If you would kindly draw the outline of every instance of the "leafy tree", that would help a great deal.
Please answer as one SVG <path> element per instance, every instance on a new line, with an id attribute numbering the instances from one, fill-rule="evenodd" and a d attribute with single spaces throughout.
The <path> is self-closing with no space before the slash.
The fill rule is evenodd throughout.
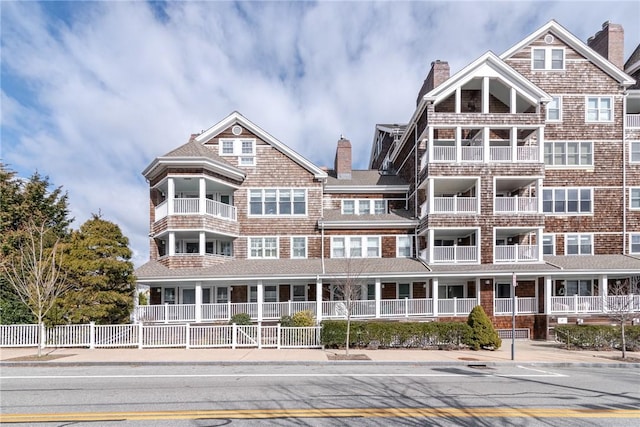
<path id="1" fill-rule="evenodd" d="M 621 332 L 621 346 L 622 358 L 626 359 L 626 349 L 627 345 L 626 338 L 626 326 L 635 314 L 637 307 L 634 306 L 634 295 L 640 291 L 640 275 L 636 275 L 623 280 L 618 280 L 609 285 L 607 301 L 605 307 L 610 317 L 620 322 Z"/>
<path id="2" fill-rule="evenodd" d="M 28 179 L 19 178 L 16 173 L 0 162 L 0 264 L 8 266 L 10 263 L 19 262 L 20 248 L 29 237 L 30 230 L 36 225 L 45 227 L 47 230 L 43 245 L 50 249 L 56 241 L 64 241 L 68 235 L 68 228 L 72 220 L 69 216 L 68 197 L 60 186 L 52 190 L 48 177 L 43 177 L 36 172 Z M 8 279 L 6 270 L 0 267 L 0 323 L 4 324 L 19 323 L 31 323 L 36 320 L 29 308 L 25 305 Z"/>
<path id="3" fill-rule="evenodd" d="M 474 350 L 485 349 L 498 349 L 501 345 L 501 341 L 489 318 L 486 314 L 482 306 L 478 305 L 473 308 L 468 317 L 467 323 L 471 328 L 471 332 L 467 340 L 467 344 Z"/>
<path id="4" fill-rule="evenodd" d="M 109 222 L 94 214 L 92 218 L 85 222 L 78 230 L 73 232 L 69 242 L 65 247 L 65 262 L 63 266 L 72 288 L 60 301 L 54 322 L 86 323 L 92 321 L 102 324 L 128 323 L 133 305 L 134 285 L 133 265 L 130 261 L 132 253 L 128 246 L 129 242 L 116 224 Z"/>

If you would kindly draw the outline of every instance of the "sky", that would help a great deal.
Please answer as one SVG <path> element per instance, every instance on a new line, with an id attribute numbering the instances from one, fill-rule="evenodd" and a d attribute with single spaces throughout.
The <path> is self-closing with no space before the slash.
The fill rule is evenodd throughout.
<path id="1" fill-rule="evenodd" d="M 148 261 L 148 185 L 140 172 L 156 158 L 185 143 L 190 135 L 209 128 L 235 110 L 318 166 L 333 166 L 337 140 L 343 135 L 352 142 L 355 169 L 367 168 L 376 123 L 406 123 L 414 111 L 418 92 L 433 60 L 449 61 L 452 75 L 489 50 L 499 55 L 553 18 L 582 41 L 595 34 L 607 20 L 625 27 L 625 60 L 640 42 L 640 2 L 636 1 L 513 1 L 503 2 L 421 1 L 401 2 L 379 1 L 307 2 L 135 1 L 17 2 L 0 0 L 0 126 L 0 161 L 24 178 L 37 171 L 68 192 L 73 228 L 77 228 L 95 213 L 119 225 L 130 241 L 135 266 Z"/>

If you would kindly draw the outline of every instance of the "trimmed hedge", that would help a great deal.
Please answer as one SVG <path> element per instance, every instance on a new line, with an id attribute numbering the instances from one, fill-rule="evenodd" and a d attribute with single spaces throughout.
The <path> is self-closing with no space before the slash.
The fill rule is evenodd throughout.
<path id="1" fill-rule="evenodd" d="M 621 329 L 619 326 L 605 325 L 560 325 L 555 327 L 556 341 L 563 343 L 569 348 L 573 347 L 583 349 L 602 350 L 621 349 Z M 626 324 L 625 329 L 626 351 L 640 351 L 640 325 L 631 326 Z"/>
<path id="2" fill-rule="evenodd" d="M 364 321 L 352 321 L 350 331 L 350 347 L 371 348 L 440 348 L 459 347 L 463 346 L 471 331 L 470 327 L 466 323 L 450 322 L 386 322 Z M 343 320 L 326 320 L 322 322 L 321 337 L 321 345 L 330 348 L 337 348 L 344 347 L 346 340 L 346 330 L 347 322 Z"/>

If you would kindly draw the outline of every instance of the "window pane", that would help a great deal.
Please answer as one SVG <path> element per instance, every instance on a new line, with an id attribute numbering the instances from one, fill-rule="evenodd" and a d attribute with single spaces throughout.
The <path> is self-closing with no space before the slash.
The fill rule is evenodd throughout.
<path id="1" fill-rule="evenodd" d="M 277 238 L 273 237 L 275 238 L 265 238 L 264 241 L 264 257 L 267 258 L 277 258 Z"/>
<path id="2" fill-rule="evenodd" d="M 253 141 L 242 141 L 242 154 L 253 154 Z"/>
<path id="3" fill-rule="evenodd" d="M 367 240 L 367 256 L 370 257 L 379 257 L 380 255 L 379 244 L 380 240 L 376 237 L 368 237 Z"/>
<path id="4" fill-rule="evenodd" d="M 351 239 L 350 237 L 350 257 L 362 257 L 362 241 L 360 237 L 355 237 L 357 238 L 352 237 Z"/>
<path id="5" fill-rule="evenodd" d="M 545 165 L 553 165 L 553 143 L 549 142 L 545 142 L 544 145 L 544 161 Z"/>
<path id="6" fill-rule="evenodd" d="M 631 253 L 637 254 L 640 253 L 640 234 L 636 234 L 638 235 L 632 235 L 631 238 Z"/>
<path id="7" fill-rule="evenodd" d="M 580 254 L 590 254 L 592 253 L 592 249 L 591 236 L 581 236 L 580 239 Z"/>
<path id="8" fill-rule="evenodd" d="M 409 298 L 410 296 L 410 284 L 399 284 L 398 287 L 398 295 L 399 299 Z"/>
<path id="9" fill-rule="evenodd" d="M 260 215 L 263 213 L 262 208 L 262 190 L 250 190 L 250 213 L 253 215 Z"/>
<path id="10" fill-rule="evenodd" d="M 533 52 L 533 68 L 536 69 L 544 69 L 545 67 L 545 50 L 543 49 L 534 49 Z"/>
<path id="11" fill-rule="evenodd" d="M 552 213 L 553 211 L 553 190 L 549 189 L 543 189 L 543 212 L 548 213 Z"/>
<path id="12" fill-rule="evenodd" d="M 551 68 L 554 69 L 563 69 L 563 50 L 561 49 L 552 49 L 552 61 Z"/>
<path id="13" fill-rule="evenodd" d="M 589 189 L 581 189 L 580 192 L 580 212 L 587 213 L 591 212 L 592 211 L 591 202 L 591 190 Z"/>
<path id="14" fill-rule="evenodd" d="M 375 200 L 374 203 L 374 213 L 377 215 L 386 213 L 386 201 L 384 200 Z"/>
<path id="15" fill-rule="evenodd" d="M 554 164 L 557 165 L 565 165 L 566 163 L 566 144 L 561 142 L 558 142 L 554 143 Z"/>
<path id="16" fill-rule="evenodd" d="M 631 190 L 631 208 L 640 208 L 640 188 L 634 188 L 632 189 Z"/>
<path id="17" fill-rule="evenodd" d="M 222 153 L 225 154 L 233 154 L 234 152 L 234 141 L 222 141 Z"/>
<path id="18" fill-rule="evenodd" d="M 634 162 L 640 162 L 640 142 L 632 142 L 631 145 L 631 161 Z"/>
<path id="19" fill-rule="evenodd" d="M 578 190 L 576 189 L 571 189 L 567 190 L 567 212 L 571 212 L 574 213 L 578 212 Z"/>
<path id="20" fill-rule="evenodd" d="M 287 215 L 291 214 L 291 190 L 279 190 L 279 213 L 282 215 Z"/>
<path id="21" fill-rule="evenodd" d="M 299 215 L 304 215 L 306 212 L 306 190 L 293 190 L 294 202 L 294 214 Z"/>
<path id="22" fill-rule="evenodd" d="M 264 190 L 264 213 L 267 215 L 277 215 L 276 190 L 274 189 L 270 189 L 268 190 Z"/>
<path id="23" fill-rule="evenodd" d="M 592 165 L 592 153 L 591 155 L 592 146 L 591 142 L 583 142 L 581 143 L 580 144 L 580 164 L 583 165 Z"/>
<path id="24" fill-rule="evenodd" d="M 567 164 L 570 165 L 578 165 L 579 163 L 579 144 L 576 142 L 568 142 L 567 145 Z"/>
<path id="25" fill-rule="evenodd" d="M 277 300 L 277 287 L 275 286 L 265 286 L 264 291 L 264 298 L 265 302 L 276 302 Z"/>
<path id="26" fill-rule="evenodd" d="M 250 251 L 251 257 L 257 258 L 261 258 L 263 256 L 262 247 L 262 239 L 260 238 L 251 238 L 250 241 Z"/>
<path id="27" fill-rule="evenodd" d="M 370 214 L 370 201 L 368 200 L 359 200 L 358 204 L 359 208 L 359 214 L 361 215 Z"/>
<path id="28" fill-rule="evenodd" d="M 332 241 L 332 257 L 337 258 L 344 258 L 345 254 L 344 249 L 344 242 L 345 244 L 344 238 L 333 238 Z"/>
<path id="29" fill-rule="evenodd" d="M 295 258 L 306 258 L 306 238 L 302 237 L 294 237 L 292 240 L 292 256 Z"/>
<path id="30" fill-rule="evenodd" d="M 343 213 L 346 214 L 354 214 L 355 212 L 355 201 L 351 200 L 343 200 Z"/>
<path id="31" fill-rule="evenodd" d="M 554 206 L 554 212 L 558 213 L 562 213 L 566 212 L 565 199 L 565 191 L 562 189 L 556 189 L 554 192 L 555 201 Z"/>

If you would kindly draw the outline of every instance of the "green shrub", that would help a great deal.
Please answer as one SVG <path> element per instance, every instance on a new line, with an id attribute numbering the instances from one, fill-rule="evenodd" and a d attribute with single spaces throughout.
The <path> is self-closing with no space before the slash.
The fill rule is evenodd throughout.
<path id="1" fill-rule="evenodd" d="M 350 347 L 393 348 L 401 348 L 460 347 L 465 341 L 470 332 L 470 328 L 466 323 L 456 322 L 393 322 L 371 321 L 351 321 Z M 321 337 L 321 342 L 325 347 L 334 348 L 344 347 L 346 339 L 346 320 L 326 320 L 322 322 Z"/>
<path id="2" fill-rule="evenodd" d="M 292 327 L 293 325 L 293 321 L 291 316 L 285 315 L 283 317 L 282 315 L 279 321 L 279 322 L 282 327 Z"/>
<path id="3" fill-rule="evenodd" d="M 315 326 L 316 323 L 313 312 L 309 310 L 303 310 L 305 311 L 300 311 L 293 314 L 291 318 L 292 322 L 292 326 L 297 327 L 310 327 Z"/>
<path id="4" fill-rule="evenodd" d="M 229 324 L 244 325 L 251 325 L 252 323 L 250 315 L 246 313 L 235 313 L 231 318 Z"/>
<path id="5" fill-rule="evenodd" d="M 563 343 L 569 348 L 600 350 L 621 349 L 621 329 L 619 326 L 605 325 L 557 325 L 555 329 L 556 340 Z M 640 347 L 640 326 L 625 325 L 625 338 L 627 350 L 632 351 L 637 351 Z"/>
<path id="6" fill-rule="evenodd" d="M 467 323 L 471 329 L 469 335 L 467 336 L 466 343 L 471 348 L 475 350 L 484 349 L 489 349 L 494 350 L 500 348 L 501 344 L 501 340 L 498 335 L 489 318 L 482 307 L 478 305 L 472 309 L 468 317 Z"/>

